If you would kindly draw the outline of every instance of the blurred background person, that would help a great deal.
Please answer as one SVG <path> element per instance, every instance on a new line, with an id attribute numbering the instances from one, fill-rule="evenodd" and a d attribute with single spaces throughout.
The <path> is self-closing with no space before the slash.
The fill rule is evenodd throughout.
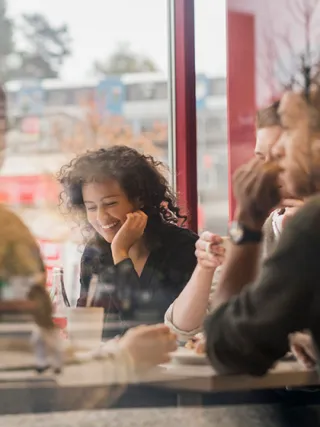
<path id="1" fill-rule="evenodd" d="M 230 229 L 231 243 L 220 281 L 214 296 L 214 311 L 210 316 L 206 325 L 208 355 L 215 368 L 222 372 L 244 372 L 256 375 L 264 374 L 273 363 L 284 355 L 288 348 L 288 334 L 306 329 L 310 330 L 317 346 L 320 342 L 319 327 L 318 292 L 317 281 L 320 274 L 318 258 L 320 247 L 320 205 L 318 196 L 305 203 L 288 223 L 282 232 L 276 251 L 265 261 L 261 273 L 257 275 L 263 224 L 271 209 L 281 201 L 281 191 L 294 195 L 297 199 L 306 199 L 318 193 L 320 188 L 319 177 L 320 159 L 319 142 L 320 117 L 319 102 L 319 89 L 314 92 L 305 91 L 310 97 L 292 92 L 286 92 L 281 99 L 279 110 L 283 130 L 280 138 L 272 148 L 272 162 L 265 164 L 257 160 L 238 169 L 234 181 L 234 190 L 238 205 L 236 221 Z"/>
<path id="2" fill-rule="evenodd" d="M 182 341 L 186 341 L 202 330 L 204 319 L 207 313 L 211 311 L 211 302 L 215 288 L 219 280 L 222 265 L 225 257 L 226 245 L 221 237 L 207 231 L 202 233 L 196 244 L 197 267 L 186 287 L 166 312 L 165 321 L 179 337 Z M 269 106 L 258 111 L 256 117 L 256 125 L 257 131 L 256 136 L 255 157 L 266 163 L 270 157 L 270 151 L 281 135 L 282 131 L 280 117 L 278 113 L 279 100 Z M 296 209 L 302 205 L 303 201 L 292 199 L 284 199 L 281 203 L 285 206 L 273 211 L 264 224 L 263 237 L 263 258 L 269 257 L 274 249 L 281 233 L 283 219 L 293 215 Z M 284 194 L 285 198 L 289 194 Z"/>

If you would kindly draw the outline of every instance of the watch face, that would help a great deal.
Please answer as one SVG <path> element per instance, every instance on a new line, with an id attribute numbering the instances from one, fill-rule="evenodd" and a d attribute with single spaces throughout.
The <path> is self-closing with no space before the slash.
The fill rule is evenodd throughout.
<path id="1" fill-rule="evenodd" d="M 236 222 L 233 222 L 231 225 L 229 232 L 231 239 L 235 242 L 233 243 L 238 243 L 242 240 L 244 235 L 244 231 L 240 224 Z"/>

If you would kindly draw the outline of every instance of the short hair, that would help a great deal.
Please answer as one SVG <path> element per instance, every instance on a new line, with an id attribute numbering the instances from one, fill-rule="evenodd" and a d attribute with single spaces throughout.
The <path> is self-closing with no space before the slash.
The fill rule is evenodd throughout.
<path id="1" fill-rule="evenodd" d="M 279 117 L 278 110 L 280 102 L 279 100 L 273 103 L 267 107 L 261 109 L 257 111 L 256 116 L 256 128 L 259 129 L 275 126 L 281 126 L 280 115 Z"/>

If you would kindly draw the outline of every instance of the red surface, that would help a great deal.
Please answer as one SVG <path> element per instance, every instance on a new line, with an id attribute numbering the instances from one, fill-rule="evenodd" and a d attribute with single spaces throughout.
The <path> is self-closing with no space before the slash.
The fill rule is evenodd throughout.
<path id="1" fill-rule="evenodd" d="M 44 262 L 46 268 L 47 280 L 47 284 L 48 288 L 51 288 L 52 282 L 52 278 L 53 268 L 61 265 L 62 261 L 62 244 L 48 240 L 43 239 L 39 239 L 38 242 Z"/>
<path id="2" fill-rule="evenodd" d="M 67 327 L 67 318 L 65 317 L 55 317 L 54 315 L 53 320 L 54 324 L 59 327 L 59 328 L 64 329 Z"/>
<path id="3" fill-rule="evenodd" d="M 174 4 L 175 12 L 175 68 L 176 78 L 175 82 L 176 88 L 176 107 L 175 111 L 176 117 L 176 165 L 177 175 L 176 179 L 179 202 L 182 207 L 188 211 L 189 215 L 188 227 L 197 232 L 198 225 L 197 214 L 197 142 L 196 119 L 195 75 L 195 57 L 194 34 L 194 0 L 175 0 Z"/>
<path id="4" fill-rule="evenodd" d="M 253 15 L 248 13 L 229 11 L 227 24 L 228 38 L 227 46 L 228 52 L 227 84 L 228 96 L 228 144 L 229 166 L 229 216 L 232 220 L 235 209 L 235 202 L 232 191 L 232 177 L 235 170 L 253 156 L 255 141 L 255 112 L 256 108 L 255 93 L 255 35 L 254 31 L 255 19 Z"/>
<path id="5" fill-rule="evenodd" d="M 53 316 L 53 322 L 60 330 L 61 337 L 64 339 L 66 339 L 68 338 L 67 325 L 67 317 L 63 316 L 64 317 L 56 316 L 58 317 Z"/>
<path id="6" fill-rule="evenodd" d="M 0 176 L 0 203 L 5 203 L 11 205 L 31 205 L 36 204 L 42 201 L 50 202 L 57 204 L 58 200 L 59 188 L 57 182 L 53 177 L 44 175 L 35 175 L 33 176 Z"/>

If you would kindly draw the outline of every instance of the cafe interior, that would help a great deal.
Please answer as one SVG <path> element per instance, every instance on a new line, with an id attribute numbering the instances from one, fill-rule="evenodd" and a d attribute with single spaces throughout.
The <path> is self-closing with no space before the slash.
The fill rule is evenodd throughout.
<path id="1" fill-rule="evenodd" d="M 291 426 L 320 426 L 319 344 L 320 340 L 317 281 L 318 270 L 317 249 L 320 244 L 320 203 L 317 196 L 320 123 L 320 0 L 117 0 L 76 2 L 71 1 L 0 0 L 0 294 L 0 426 L 152 426 Z"/>

